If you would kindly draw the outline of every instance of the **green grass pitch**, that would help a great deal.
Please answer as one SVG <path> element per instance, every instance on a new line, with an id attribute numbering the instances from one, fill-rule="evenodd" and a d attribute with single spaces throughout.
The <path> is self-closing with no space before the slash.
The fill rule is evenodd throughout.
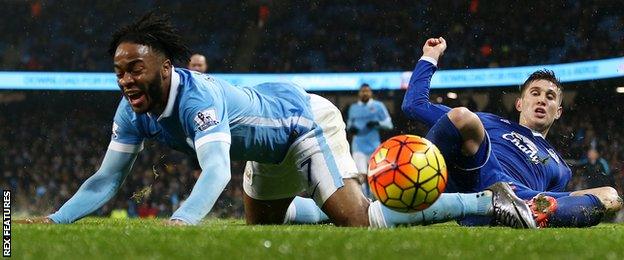
<path id="1" fill-rule="evenodd" d="M 391 259 L 554 259 L 624 259 L 624 224 L 602 224 L 594 228 L 573 229 L 516 230 L 507 228 L 466 228 L 450 223 L 427 226 L 404 227 L 392 229 L 340 228 L 329 225 L 273 226 L 247 226 L 240 220 L 208 219 L 198 226 L 188 227 L 165 227 L 162 220 L 116 220 L 100 218 L 88 218 L 71 225 L 13 225 L 12 238 L 12 259 L 168 259 Z"/>

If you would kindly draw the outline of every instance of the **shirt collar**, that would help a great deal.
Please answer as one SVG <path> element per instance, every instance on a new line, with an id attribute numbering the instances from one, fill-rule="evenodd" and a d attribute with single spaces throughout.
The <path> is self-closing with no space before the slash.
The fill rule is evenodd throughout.
<path id="1" fill-rule="evenodd" d="M 519 124 L 517 124 L 527 129 L 531 132 L 533 136 L 537 137 L 541 137 L 541 138 L 545 139 L 543 135 L 540 133 L 526 126 Z"/>
<path id="2" fill-rule="evenodd" d="M 164 118 L 169 117 L 172 113 L 177 95 L 179 86 L 180 84 L 180 77 L 178 73 L 176 72 L 174 67 L 172 66 L 171 82 L 170 87 L 168 99 L 166 106 L 162 114 L 158 117 L 157 121 L 159 121 Z"/>

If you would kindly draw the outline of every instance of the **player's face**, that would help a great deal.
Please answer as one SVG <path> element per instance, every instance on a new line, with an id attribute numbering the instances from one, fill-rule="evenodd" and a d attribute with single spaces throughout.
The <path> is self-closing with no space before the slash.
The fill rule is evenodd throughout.
<path id="1" fill-rule="evenodd" d="M 372 96 L 372 90 L 368 87 L 362 87 L 359 91 L 358 95 L 360 100 L 364 102 L 368 102 Z"/>
<path id="2" fill-rule="evenodd" d="M 134 112 L 139 113 L 146 113 L 163 102 L 162 77 L 162 70 L 165 60 L 162 54 L 156 53 L 149 47 L 145 45 L 126 42 L 122 42 L 118 47 L 114 56 L 114 68 L 117 78 L 118 84 L 122 92 L 130 103 Z"/>
<path id="3" fill-rule="evenodd" d="M 531 82 L 529 85 L 524 91 L 521 96 L 516 102 L 516 108 L 520 113 L 520 124 L 521 124 L 537 132 L 543 132 L 548 130 L 555 120 L 559 118 L 562 112 L 561 99 L 562 98 L 560 89 L 553 83 L 546 80 L 541 79 Z"/>
<path id="4" fill-rule="evenodd" d="M 204 56 L 200 55 L 193 55 L 190 60 L 189 64 L 188 65 L 188 69 L 191 70 L 200 72 L 205 73 L 207 70 L 207 64 Z"/>

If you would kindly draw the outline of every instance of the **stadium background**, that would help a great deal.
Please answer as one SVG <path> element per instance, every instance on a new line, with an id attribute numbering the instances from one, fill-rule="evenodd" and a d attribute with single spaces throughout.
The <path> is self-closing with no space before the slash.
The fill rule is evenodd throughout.
<path id="1" fill-rule="evenodd" d="M 366 72 L 411 70 L 421 53 L 421 45 L 427 37 L 442 35 L 449 41 L 449 47 L 440 64 L 441 69 L 501 67 L 560 63 L 591 60 L 624 56 L 624 14 L 621 1 L 589 3 L 582 1 L 511 1 L 505 5 L 483 1 L 391 1 L 292 1 L 211 1 L 207 3 L 192 1 L 111 1 L 87 4 L 79 1 L 1 1 L 11 13 L 11 19 L 4 19 L 0 31 L 4 36 L 0 42 L 0 66 L 3 71 L 111 72 L 111 59 L 105 53 L 110 35 L 115 28 L 154 8 L 169 12 L 193 51 L 206 55 L 210 64 L 209 73 L 252 72 Z M 23 214 L 37 215 L 50 213 L 62 205 L 98 167 L 109 140 L 113 114 L 121 95 L 114 91 L 1 90 L 0 98 L 0 185 L 15 191 L 15 208 Z M 587 171 L 582 164 L 588 147 L 597 147 L 611 168 L 604 182 L 624 192 L 624 147 L 622 113 L 624 95 L 617 92 L 616 87 L 624 87 L 624 79 L 620 78 L 567 83 L 565 89 L 564 115 L 550 131 L 548 139 L 573 165 L 575 177 L 569 188 L 587 187 L 593 180 L 582 177 Z M 96 214 L 107 216 L 114 210 L 126 211 L 131 216 L 168 216 L 189 193 L 199 173 L 189 158 L 152 142 L 146 145 L 121 191 Z M 517 85 L 492 88 L 476 88 L 433 91 L 432 99 L 451 106 L 466 106 L 476 111 L 487 111 L 518 119 L 509 102 L 517 95 Z M 211 214 L 217 216 L 238 217 L 242 215 L 241 190 L 242 162 L 233 162 L 232 179 Z M 408 122 L 401 113 L 402 90 L 376 91 L 376 98 L 385 102 L 393 118 L 395 130 L 384 133 L 385 138 L 399 133 L 426 134 L 423 125 Z M 357 99 L 355 91 L 320 92 L 344 111 Z M 522 5 L 530 8 L 513 8 Z"/>

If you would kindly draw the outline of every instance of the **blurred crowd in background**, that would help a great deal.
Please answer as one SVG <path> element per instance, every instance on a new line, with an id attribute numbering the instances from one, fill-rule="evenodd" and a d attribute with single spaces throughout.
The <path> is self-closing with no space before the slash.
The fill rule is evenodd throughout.
<path id="1" fill-rule="evenodd" d="M 443 68 L 494 67 L 555 63 L 624 56 L 624 13 L 618 11 L 619 1 L 600 1 L 588 3 L 579 0 L 557 1 L 511 1 L 504 5 L 491 1 L 359 1 L 279 1 L 200 1 L 112 1 L 89 3 L 77 1 L 7 1 L 2 4 L 11 11 L 11 19 L 4 19 L 0 33 L 11 36 L 0 39 L 0 70 L 60 71 L 111 71 L 111 59 L 106 54 L 110 34 L 119 26 L 154 8 L 168 12 L 193 51 L 205 55 L 210 65 L 210 72 L 334 72 L 410 70 L 421 54 L 422 41 L 431 36 L 445 36 L 450 46 L 441 62 Z M 74 194 L 82 182 L 97 170 L 110 139 L 112 119 L 120 94 L 108 92 L 34 92 L 0 92 L 0 186 L 14 190 L 16 211 L 33 215 L 52 213 Z M 622 113 L 623 96 L 613 95 L 612 86 L 586 83 L 576 89 L 573 103 L 565 104 L 564 114 L 549 133 L 548 139 L 572 165 L 574 176 L 568 189 L 578 189 L 609 185 L 624 193 L 624 124 L 614 116 Z M 148 142 L 118 194 L 95 214 L 118 217 L 167 217 L 185 200 L 200 173 L 196 162 L 191 158 L 155 143 Z M 210 215 L 222 217 L 242 217 L 242 173 L 245 162 L 232 162 L 232 179 Z M 385 138 L 401 133 L 426 135 L 424 127 L 407 121 L 398 108 L 402 99 L 402 90 L 375 93 L 389 107 L 396 129 L 382 134 Z M 482 90 L 489 94 L 489 106 L 477 109 L 466 94 L 463 99 L 449 99 L 438 93 L 438 102 L 501 114 L 515 119 L 515 113 L 502 103 L 501 92 L 509 89 Z M 355 93 L 320 93 L 326 95 L 355 97 Z"/>
<path id="2" fill-rule="evenodd" d="M 169 13 L 193 51 L 206 54 L 213 72 L 247 71 L 258 72 L 374 71 L 409 70 L 420 55 L 422 42 L 429 37 L 444 36 L 450 45 L 443 63 L 444 68 L 489 67 L 554 63 L 604 58 L 624 55 L 624 15 L 621 11 L 621 1 L 506 1 L 504 5 L 496 1 L 468 0 L 415 1 L 403 0 L 381 1 L 193 1 L 188 0 L 176 1 L 128 1 L 112 0 L 89 3 L 78 1 L 5 1 L 2 6 L 11 11 L 11 19 L 6 19 L 0 29 L 1 35 L 11 35 L 0 40 L 1 66 L 6 70 L 85 71 L 111 71 L 110 59 L 106 53 L 110 34 L 119 26 L 127 23 L 149 10 L 156 9 Z"/>

